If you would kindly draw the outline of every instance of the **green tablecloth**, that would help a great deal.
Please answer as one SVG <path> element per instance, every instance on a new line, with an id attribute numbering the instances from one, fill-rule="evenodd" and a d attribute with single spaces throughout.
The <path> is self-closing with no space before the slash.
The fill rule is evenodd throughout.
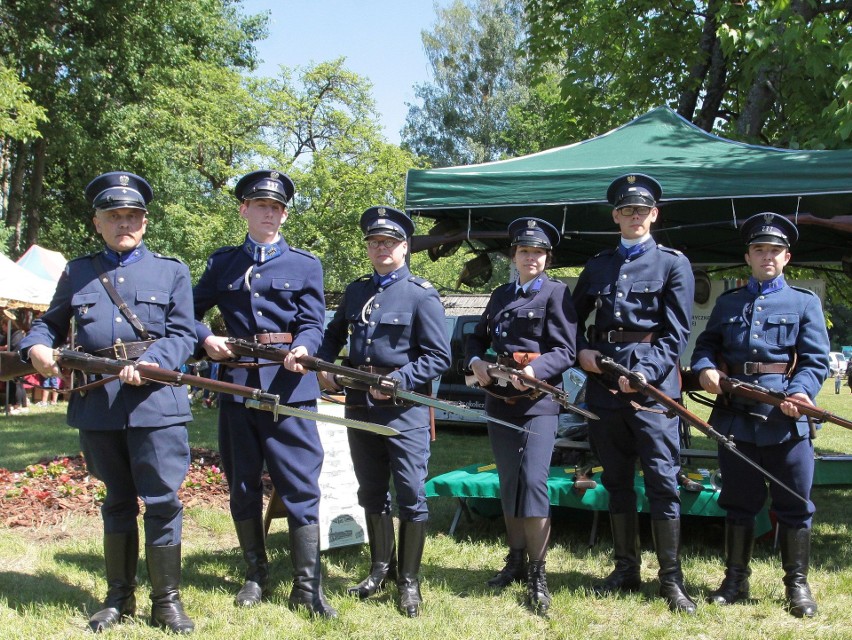
<path id="1" fill-rule="evenodd" d="M 499 482 L 495 464 L 481 464 L 466 467 L 446 473 L 431 479 L 426 484 L 426 497 L 454 497 L 465 500 L 473 498 L 499 500 Z M 574 492 L 573 482 L 574 468 L 551 467 L 548 482 L 550 501 L 552 505 L 573 508 L 601 511 L 608 510 L 609 497 L 600 480 L 600 470 L 596 469 L 592 477 L 597 483 L 597 488 Z M 703 484 L 704 490 L 700 492 L 680 491 L 682 515 L 698 516 L 725 517 L 725 511 L 717 505 L 718 492 L 707 479 L 696 476 L 695 480 Z M 649 512 L 649 506 L 645 493 L 642 474 L 638 471 L 635 478 L 635 488 L 637 496 L 637 509 L 642 512 Z M 771 529 L 768 510 L 765 506 L 757 518 L 756 535 L 761 535 Z"/>

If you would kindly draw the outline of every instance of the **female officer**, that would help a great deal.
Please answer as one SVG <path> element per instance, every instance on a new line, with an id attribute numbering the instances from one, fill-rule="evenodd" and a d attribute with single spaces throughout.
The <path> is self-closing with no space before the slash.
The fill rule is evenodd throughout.
<path id="1" fill-rule="evenodd" d="M 513 582 L 527 581 L 527 604 L 535 613 L 546 614 L 550 604 L 545 571 L 545 559 L 550 531 L 550 507 L 547 484 L 558 419 L 559 405 L 545 396 L 535 396 L 518 380 L 505 390 L 494 385 L 484 358 L 489 347 L 496 353 L 498 361 L 555 386 L 561 386 L 562 373 L 575 362 L 576 315 L 568 288 L 564 283 L 552 279 L 544 273 L 552 260 L 552 249 L 560 240 L 558 229 L 545 221 L 534 218 L 520 218 L 508 225 L 511 244 L 510 257 L 518 273 L 518 280 L 495 289 L 466 347 L 466 359 L 477 383 L 487 391 L 486 412 L 523 427 L 529 432 L 512 431 L 490 424 L 488 430 L 500 480 L 501 501 L 506 525 L 509 550 L 505 567 L 487 583 L 492 587 L 501 590 Z"/>

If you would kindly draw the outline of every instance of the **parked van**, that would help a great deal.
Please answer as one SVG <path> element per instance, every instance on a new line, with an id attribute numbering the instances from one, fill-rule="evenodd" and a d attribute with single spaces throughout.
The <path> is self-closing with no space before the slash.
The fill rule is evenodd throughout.
<path id="1" fill-rule="evenodd" d="M 842 376 L 846 374 L 848 364 L 843 352 L 829 352 L 829 366 L 831 375 L 835 375 L 839 371 Z"/>

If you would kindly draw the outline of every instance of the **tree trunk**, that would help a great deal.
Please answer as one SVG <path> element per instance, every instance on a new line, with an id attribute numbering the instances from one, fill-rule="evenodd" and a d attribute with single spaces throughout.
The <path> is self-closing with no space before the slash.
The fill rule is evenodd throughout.
<path id="1" fill-rule="evenodd" d="M 714 51 L 718 50 L 717 25 L 716 17 L 721 0 L 712 0 L 707 6 L 704 24 L 699 44 L 699 57 L 692 67 L 686 80 L 686 87 L 681 94 L 678 105 L 677 113 L 688 120 L 693 121 L 696 107 L 709 70 L 713 64 Z"/>
<path id="2" fill-rule="evenodd" d="M 41 223 L 41 209 L 46 160 L 46 142 L 43 137 L 37 139 L 33 146 L 33 168 L 30 183 L 30 195 L 27 208 L 26 243 L 27 248 L 37 242 Z"/>
<path id="3" fill-rule="evenodd" d="M 10 238 L 10 252 L 16 256 L 21 254 L 21 242 L 23 199 L 23 185 L 27 160 L 27 146 L 25 142 L 20 141 L 16 144 L 9 181 L 9 195 L 6 225 L 13 228 L 14 232 Z"/>

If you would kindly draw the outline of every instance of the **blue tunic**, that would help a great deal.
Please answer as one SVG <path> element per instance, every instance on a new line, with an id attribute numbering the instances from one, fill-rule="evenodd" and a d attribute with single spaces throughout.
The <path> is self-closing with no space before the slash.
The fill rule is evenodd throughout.
<path id="1" fill-rule="evenodd" d="M 192 419 L 186 389 L 153 383 L 141 386 L 127 385 L 116 380 L 69 398 L 68 423 L 80 430 L 81 447 L 91 472 L 106 484 L 107 494 L 102 509 L 105 533 L 135 532 L 139 496 L 146 503 L 145 518 L 146 542 L 150 545 L 169 545 L 181 542 L 182 506 L 177 494 L 189 466 L 189 449 L 185 423 Z M 107 276 L 155 341 L 142 358 L 170 370 L 178 369 L 192 353 L 195 342 L 190 275 L 186 266 L 176 259 L 154 254 L 143 244 L 121 256 L 108 249 L 99 255 Z M 142 340 L 110 298 L 99 279 L 91 255 L 68 262 L 48 311 L 33 324 L 32 330 L 22 343 L 22 351 L 37 344 L 58 347 L 66 342 L 72 316 L 77 322 L 76 344 L 89 353 L 112 346 L 117 340 L 128 342 Z"/>
<path id="2" fill-rule="evenodd" d="M 529 363 L 535 377 L 561 389 L 563 372 L 573 365 L 575 360 L 576 313 L 567 285 L 543 275 L 532 282 L 526 293 L 516 297 L 516 283 L 511 283 L 497 288 L 492 294 L 484 312 L 466 344 L 465 363 L 476 357 L 486 360 L 486 353 L 490 348 L 500 357 L 519 352 L 542 354 Z M 486 395 L 486 412 L 529 429 L 534 436 L 493 425 L 489 425 L 489 436 L 500 480 L 501 501 L 505 515 L 515 517 L 546 517 L 550 514 L 547 481 L 558 421 L 560 406 L 546 395 L 534 399 L 522 396 L 510 404 L 501 399 Z M 521 394 L 510 388 L 509 395 Z"/>
<path id="3" fill-rule="evenodd" d="M 312 355 L 320 343 L 324 318 L 323 271 L 319 261 L 312 253 L 291 247 L 281 237 L 275 247 L 275 258 L 257 260 L 242 245 L 223 247 L 209 257 L 206 269 L 194 289 L 196 326 L 200 345 L 213 332 L 201 321 L 211 307 L 218 306 L 230 337 L 247 338 L 264 333 L 291 333 L 294 341 L 287 348 L 302 346 Z M 322 463 L 323 453 L 315 421 L 283 416 L 277 422 L 270 413 L 245 408 L 241 397 L 222 394 L 219 419 L 219 437 L 224 469 L 229 482 L 231 515 L 237 521 L 260 518 L 263 506 L 261 477 L 265 463 L 275 488 L 285 505 L 292 527 L 318 522 L 319 496 L 318 478 Z M 315 410 L 319 388 L 315 373 L 303 375 L 291 372 L 281 366 L 266 366 L 258 368 L 233 368 L 221 366 L 220 379 L 278 394 L 282 403 Z"/>
<path id="4" fill-rule="evenodd" d="M 648 382 L 671 397 L 680 398 L 679 358 L 688 342 L 694 293 L 694 279 L 689 261 L 681 252 L 659 245 L 651 238 L 629 249 L 622 246 L 601 252 L 588 261 L 579 279 L 573 295 L 579 319 L 578 350 L 591 349 L 599 351 L 630 370 L 643 374 Z M 618 388 L 616 380 L 592 375 L 586 390 L 586 402 L 601 418 L 590 430 L 590 439 L 604 467 L 602 480 L 610 495 L 610 509 L 614 514 L 635 511 L 634 470 L 637 456 L 643 466 L 645 487 L 654 519 L 670 519 L 680 517 L 677 477 L 679 466 L 678 420 L 659 413 L 664 408 L 641 394 L 615 394 L 610 391 Z M 650 342 L 608 342 L 604 336 L 617 331 L 656 334 Z M 593 311 L 595 336 L 590 340 L 586 333 L 586 326 Z M 635 411 L 631 401 L 654 411 Z"/>
<path id="5" fill-rule="evenodd" d="M 395 370 L 386 375 L 400 380 L 400 388 L 430 394 L 433 380 L 447 370 L 452 362 L 443 306 L 435 289 L 424 279 L 411 275 L 406 265 L 384 278 L 366 276 L 348 284 L 340 305 L 328 325 L 317 357 L 333 363 L 349 338 L 348 365 L 355 367 L 364 365 Z M 346 413 L 348 417 L 385 424 L 403 432 L 401 437 L 387 438 L 353 430 L 349 431 L 350 446 L 359 487 L 359 502 L 368 513 L 388 513 L 390 508 L 389 478 L 393 476 L 401 519 L 416 521 L 428 518 L 424 489 L 429 451 L 429 410 L 421 405 L 395 405 L 391 400 L 375 400 L 367 392 L 348 389 L 346 395 Z"/>
<path id="6" fill-rule="evenodd" d="M 791 377 L 779 372 L 754 375 L 737 374 L 731 377 L 758 384 L 787 394 L 803 393 L 814 400 L 828 374 L 829 340 L 819 299 L 812 291 L 786 285 L 785 276 L 781 275 L 771 281 L 760 284 L 752 278 L 747 286 L 730 290 L 719 296 L 706 327 L 697 340 L 692 359 L 692 369 L 698 372 L 711 368 L 731 371 L 746 362 L 773 363 L 795 363 Z M 738 442 L 740 449 L 803 496 L 809 497 L 813 474 L 813 450 L 807 418 L 803 416 L 797 420 L 784 415 L 779 408 L 767 404 L 718 396 L 710 420 L 716 430 Z M 735 520 L 748 520 L 762 508 L 766 493 L 765 481 L 762 476 L 721 447 L 719 453 L 724 483 L 719 503 L 728 510 L 728 517 Z M 781 521 L 793 527 L 809 526 L 814 510 L 812 503 L 806 506 L 782 490 L 772 487 L 773 509 Z"/>

